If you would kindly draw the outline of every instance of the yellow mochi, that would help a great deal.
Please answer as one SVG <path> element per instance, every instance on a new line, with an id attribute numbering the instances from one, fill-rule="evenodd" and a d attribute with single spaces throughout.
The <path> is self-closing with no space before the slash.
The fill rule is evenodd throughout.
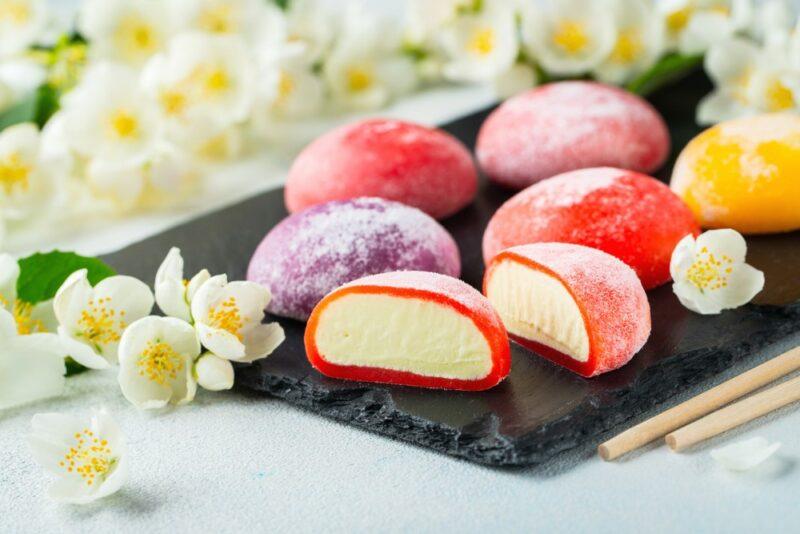
<path id="1" fill-rule="evenodd" d="M 676 163 L 671 180 L 671 187 L 688 205 L 704 228 L 732 228 L 744 233 L 775 233 L 800 229 L 800 116 L 786 113 L 760 115 L 724 122 L 703 132 L 692 140 L 681 153 Z"/>

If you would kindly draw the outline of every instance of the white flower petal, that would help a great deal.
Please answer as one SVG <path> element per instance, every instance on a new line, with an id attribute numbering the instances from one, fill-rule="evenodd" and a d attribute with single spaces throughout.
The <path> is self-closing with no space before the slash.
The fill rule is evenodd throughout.
<path id="1" fill-rule="evenodd" d="M 7 308 L 12 305 L 16 298 L 16 285 L 20 272 L 20 268 L 16 259 L 8 254 L 0 254 L 0 304 Z"/>
<path id="2" fill-rule="evenodd" d="M 58 477 L 49 490 L 50 496 L 57 501 L 78 504 L 84 504 L 116 492 L 127 478 L 127 449 L 120 431 L 108 414 L 103 411 L 96 411 L 88 417 L 78 417 L 66 414 L 36 414 L 32 420 L 32 432 L 28 438 L 34 458 L 47 470 Z"/>
<path id="3" fill-rule="evenodd" d="M 717 89 L 710 94 L 704 97 L 700 102 L 696 111 L 696 120 L 699 125 L 711 125 L 737 118 L 753 114 L 755 110 L 743 104 L 741 98 L 727 89 Z"/>
<path id="4" fill-rule="evenodd" d="M 8 340 L 16 338 L 18 334 L 18 329 L 16 321 L 11 313 L 0 306 L 0 339 L 4 340 Z"/>
<path id="5" fill-rule="evenodd" d="M 700 250 L 705 248 L 719 258 L 724 255 L 729 257 L 735 263 L 740 263 L 745 261 L 747 246 L 744 237 L 737 231 L 730 229 L 707 230 L 696 239 L 695 249 Z"/>
<path id="6" fill-rule="evenodd" d="M 727 286 L 712 292 L 709 296 L 720 304 L 723 309 L 733 309 L 743 305 L 751 301 L 757 294 L 763 290 L 765 279 L 763 272 L 747 264 L 739 264 L 734 267 L 728 279 Z"/>
<path id="7" fill-rule="evenodd" d="M 51 345 L 40 342 L 42 338 L 37 336 L 56 337 L 48 334 L 39 334 L 35 336 L 17 336 L 10 339 L 6 338 L 0 345 L 0 409 L 6 408 L 60 395 L 64 387 L 64 377 L 66 370 L 62 354 Z M 1 313 L 8 313 L 1 309 Z"/>
<path id="8" fill-rule="evenodd" d="M 188 402 L 193 399 L 196 389 L 192 373 L 192 367 L 195 359 L 200 353 L 200 345 L 194 328 L 186 322 L 176 318 L 149 316 L 141 319 L 130 325 L 123 335 L 119 346 L 120 368 L 118 378 L 124 396 L 132 403 L 142 409 L 160 408 L 168 402 L 178 404 Z"/>
<path id="9" fill-rule="evenodd" d="M 688 282 L 678 280 L 673 283 L 673 291 L 683 306 L 690 310 L 700 314 L 707 315 L 719 314 L 723 308 L 716 300 L 712 300 L 702 293 L 692 284 Z"/>
<path id="10" fill-rule="evenodd" d="M 765 438 L 759 437 L 755 437 L 750 439 L 738 442 L 719 448 L 711 450 L 710 454 L 715 461 L 725 468 L 732 471 L 746 471 L 755 467 L 761 464 L 771 456 L 780 448 L 781 444 L 777 443 L 770 444 Z"/>
<path id="11" fill-rule="evenodd" d="M 272 353 L 285 339 L 285 333 L 281 326 L 277 323 L 271 323 L 267 324 L 260 324 L 248 331 L 245 338 L 246 356 L 238 361 L 249 363 L 266 357 Z"/>
<path id="12" fill-rule="evenodd" d="M 493 79 L 493 88 L 496 95 L 501 99 L 507 99 L 517 94 L 532 88 L 537 84 L 538 78 L 535 70 L 528 65 L 522 64 L 515 64 L 505 72 Z"/>
<path id="13" fill-rule="evenodd" d="M 87 278 L 88 271 L 85 269 L 81 269 L 71 274 L 60 287 L 57 291 L 53 301 L 54 312 L 59 323 L 70 328 L 74 328 L 78 323 L 81 317 L 81 313 L 85 307 L 86 303 L 92 298 L 93 293 L 92 288 Z"/>
<path id="14" fill-rule="evenodd" d="M 106 369 L 110 367 L 109 361 L 97 352 L 90 346 L 71 337 L 64 327 L 58 327 L 58 333 L 61 345 L 66 355 L 85 367 L 98 370 Z"/>
<path id="15" fill-rule="evenodd" d="M 705 70 L 717 85 L 724 85 L 741 80 L 755 64 L 759 53 L 758 49 L 751 41 L 741 38 L 725 39 L 710 48 L 704 59 Z"/>
<path id="16" fill-rule="evenodd" d="M 225 330 L 210 327 L 202 323 L 197 323 L 197 329 L 202 345 L 212 352 L 221 357 L 236 361 L 242 360 L 246 355 L 246 346 L 235 335 Z"/>
<path id="17" fill-rule="evenodd" d="M 186 297 L 188 302 L 191 303 L 197 291 L 211 276 L 208 270 L 204 269 L 199 272 L 189 281 L 186 292 Z"/>
<path id="18" fill-rule="evenodd" d="M 214 391 L 219 391 L 232 389 L 234 381 L 234 372 L 232 364 L 226 359 L 221 358 L 211 353 L 206 353 L 195 363 L 195 372 L 197 376 L 198 384 L 207 390 Z"/>

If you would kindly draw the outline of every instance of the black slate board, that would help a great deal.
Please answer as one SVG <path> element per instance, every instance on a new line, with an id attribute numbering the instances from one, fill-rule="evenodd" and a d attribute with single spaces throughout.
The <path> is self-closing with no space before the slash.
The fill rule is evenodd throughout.
<path id="1" fill-rule="evenodd" d="M 783 341 L 800 328 L 800 305 L 794 302 L 800 297 L 800 233 L 750 239 L 749 261 L 766 272 L 767 286 L 756 304 L 711 317 L 701 317 L 684 310 L 667 286 L 649 292 L 654 327 L 650 340 L 630 364 L 619 370 L 591 380 L 582 379 L 513 344 L 513 363 L 510 378 L 489 392 L 473 393 L 435 391 L 354 383 L 325 378 L 312 369 L 305 358 L 302 339 L 304 324 L 281 319 L 288 339 L 268 360 L 237 368 L 236 386 L 273 395 L 301 407 L 341 421 L 479 463 L 494 465 L 530 465 L 545 462 L 566 449 L 598 445 L 602 433 L 631 419 L 640 418 L 692 385 L 711 383 L 732 366 L 750 366 L 764 359 L 762 348 Z M 104 258 L 121 272 L 150 280 L 170 246 L 181 246 L 190 272 L 205 266 L 213 273 L 227 272 L 232 279 L 243 279 L 250 255 L 265 233 L 285 216 L 282 190 L 275 190 L 170 230 Z M 484 227 L 496 208 L 513 193 L 484 184 L 475 204 L 445 222 L 461 247 L 465 281 L 479 287 L 483 271 L 480 247 Z M 692 116 L 698 99 L 710 89 L 703 76 L 695 76 L 654 96 L 652 100 L 668 120 L 676 153 L 698 130 Z M 482 112 L 444 126 L 471 147 L 486 112 Z M 658 175 L 666 180 L 670 165 Z"/>

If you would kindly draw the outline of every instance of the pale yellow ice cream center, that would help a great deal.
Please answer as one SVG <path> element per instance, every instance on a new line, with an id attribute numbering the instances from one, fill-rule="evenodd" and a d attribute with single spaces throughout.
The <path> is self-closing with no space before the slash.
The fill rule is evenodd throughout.
<path id="1" fill-rule="evenodd" d="M 419 375 L 469 380 L 479 379 L 488 375 L 492 367 L 491 350 L 485 338 L 473 321 L 447 306 L 423 300 L 376 294 L 363 294 L 353 293 L 336 299 L 325 308 L 320 316 L 315 338 L 318 351 L 326 361 L 339 365 L 373 367 L 414 373 Z"/>
<path id="2" fill-rule="evenodd" d="M 578 306 L 564 285 L 558 279 L 514 261 L 504 260 L 495 267 L 487 286 L 487 296 L 500 315 L 508 331 L 513 334 L 553 348 L 581 362 L 587 361 L 589 353 L 589 339 L 583 317 Z"/>

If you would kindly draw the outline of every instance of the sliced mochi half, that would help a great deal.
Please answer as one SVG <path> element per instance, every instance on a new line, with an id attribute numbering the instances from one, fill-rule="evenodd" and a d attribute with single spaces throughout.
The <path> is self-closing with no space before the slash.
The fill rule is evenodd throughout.
<path id="1" fill-rule="evenodd" d="M 488 266 L 484 281 L 484 293 L 500 315 L 512 339 L 542 356 L 583 376 L 590 377 L 619 368 L 628 362 L 647 341 L 651 328 L 650 310 L 646 294 L 636 273 L 622 261 L 602 251 L 579 245 L 559 243 L 538 243 L 510 248 L 497 255 Z"/>
<path id="2" fill-rule="evenodd" d="M 458 279 L 430 272 L 405 271 L 380 274 L 358 279 L 329 293 L 313 310 L 305 332 L 305 345 L 308 358 L 313 367 L 326 376 L 357 381 L 376 382 L 431 388 L 463 390 L 483 390 L 493 387 L 508 375 L 510 368 L 510 351 L 507 333 L 499 316 L 482 294 Z"/>

